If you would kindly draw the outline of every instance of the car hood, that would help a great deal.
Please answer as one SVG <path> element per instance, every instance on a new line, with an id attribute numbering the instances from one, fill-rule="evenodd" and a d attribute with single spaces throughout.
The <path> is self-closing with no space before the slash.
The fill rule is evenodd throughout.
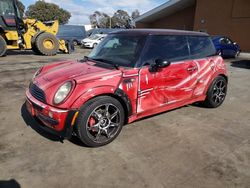
<path id="1" fill-rule="evenodd" d="M 49 69 L 45 66 L 40 74 L 40 75 L 35 78 L 34 83 L 38 85 L 41 89 L 45 91 L 46 90 L 57 85 L 59 86 L 63 84 L 63 83 L 67 81 L 74 80 L 77 82 L 75 83 L 80 83 L 93 80 L 100 79 L 105 76 L 107 76 L 119 73 L 121 74 L 121 71 L 119 70 L 114 69 L 111 67 L 106 68 L 98 66 L 93 62 L 85 62 L 83 63 L 75 61 L 67 61 L 69 62 L 64 62 L 51 67 Z"/>

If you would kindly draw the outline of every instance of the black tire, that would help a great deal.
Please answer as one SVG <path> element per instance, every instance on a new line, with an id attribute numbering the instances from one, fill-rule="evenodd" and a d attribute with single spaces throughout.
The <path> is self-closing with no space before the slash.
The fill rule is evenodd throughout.
<path id="1" fill-rule="evenodd" d="M 5 55 L 7 50 L 7 46 L 6 42 L 2 36 L 0 34 L 0 57 L 4 56 Z"/>
<path id="2" fill-rule="evenodd" d="M 73 44 L 74 46 L 78 46 L 78 41 L 77 40 L 73 40 Z"/>
<path id="3" fill-rule="evenodd" d="M 97 46 L 96 42 L 94 45 L 93 43 L 93 49 Z"/>
<path id="4" fill-rule="evenodd" d="M 35 41 L 36 43 L 36 39 L 38 36 L 38 35 L 42 34 L 39 32 L 35 34 L 32 38 L 31 42 L 32 50 L 35 54 L 40 55 L 42 55 L 36 46 Z"/>
<path id="5" fill-rule="evenodd" d="M 220 56 L 222 56 L 222 54 L 221 50 L 218 50 L 217 54 Z"/>
<path id="6" fill-rule="evenodd" d="M 93 147 L 99 147 L 108 144 L 114 140 L 120 133 L 124 124 L 124 120 L 125 118 L 124 114 L 124 110 L 120 102 L 114 98 L 107 96 L 100 96 L 89 101 L 82 106 L 79 113 L 76 123 L 76 133 L 79 138 L 86 146 Z"/>
<path id="7" fill-rule="evenodd" d="M 219 76 L 217 77 L 216 77 L 210 86 L 207 93 L 207 96 L 204 102 L 203 103 L 204 106 L 210 108 L 216 108 L 220 106 L 224 101 L 226 97 L 227 91 L 227 81 L 224 77 L 220 76 Z"/>
<path id="8" fill-rule="evenodd" d="M 32 50 L 35 54 L 40 55 L 42 55 L 38 49 L 35 44 L 33 45 L 32 46 Z"/>
<path id="9" fill-rule="evenodd" d="M 220 55 L 224 60 L 226 57 L 225 55 L 224 57 L 223 50 L 220 50 Z"/>
<path id="10" fill-rule="evenodd" d="M 36 37 L 35 44 L 35 50 L 37 49 L 40 54 L 48 56 L 56 55 L 56 54 L 59 49 L 59 42 L 57 38 L 52 34 L 48 33 L 44 32 L 46 33 L 41 33 L 40 35 Z M 45 44 L 46 40 L 48 42 L 49 46 L 46 46 Z"/>
<path id="11" fill-rule="evenodd" d="M 234 58 L 235 58 L 239 57 L 240 53 L 241 53 L 239 49 L 235 54 Z"/>

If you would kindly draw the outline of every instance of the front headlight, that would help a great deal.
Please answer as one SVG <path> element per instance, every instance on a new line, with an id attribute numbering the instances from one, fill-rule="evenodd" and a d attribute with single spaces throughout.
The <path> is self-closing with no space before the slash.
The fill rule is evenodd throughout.
<path id="1" fill-rule="evenodd" d="M 59 104 L 67 97 L 70 92 L 72 88 L 72 82 L 69 81 L 65 83 L 59 88 L 54 97 L 54 102 L 55 104 Z"/>

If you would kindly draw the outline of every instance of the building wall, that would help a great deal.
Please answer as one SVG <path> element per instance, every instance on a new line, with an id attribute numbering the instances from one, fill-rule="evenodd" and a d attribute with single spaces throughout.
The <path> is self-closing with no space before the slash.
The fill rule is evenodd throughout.
<path id="1" fill-rule="evenodd" d="M 136 24 L 136 28 L 150 28 L 150 26 L 151 28 L 150 23 L 147 23 L 137 22 Z"/>
<path id="2" fill-rule="evenodd" d="M 250 0 L 221 0 L 213 1 L 201 0 L 197 0 L 197 4 L 195 17 L 194 30 L 199 30 L 206 31 L 212 35 L 224 35 L 228 36 L 233 40 L 237 42 L 241 47 L 242 51 L 246 51 L 250 52 Z"/>
<path id="3" fill-rule="evenodd" d="M 195 13 L 195 5 L 184 9 L 169 16 L 156 20 L 151 23 L 143 23 L 137 22 L 136 25 L 137 28 L 161 28 L 174 29 L 189 30 L 193 30 Z"/>
<path id="4" fill-rule="evenodd" d="M 150 24 L 152 28 L 163 28 L 174 29 L 189 30 L 193 30 L 194 25 L 195 9 L 195 5 L 194 5 L 178 12 L 169 16 L 157 20 Z"/>

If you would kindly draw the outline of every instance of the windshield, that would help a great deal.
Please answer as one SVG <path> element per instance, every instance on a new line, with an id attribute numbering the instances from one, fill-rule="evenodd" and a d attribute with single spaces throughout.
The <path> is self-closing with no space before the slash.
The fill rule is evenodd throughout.
<path id="1" fill-rule="evenodd" d="M 94 50 L 90 53 L 89 58 L 96 60 L 104 61 L 114 65 L 126 67 L 134 67 L 136 62 L 145 42 L 146 37 L 144 36 L 123 35 L 115 34 L 111 34 L 106 37 Z"/>
<path id="2" fill-rule="evenodd" d="M 0 0 L 0 15 L 7 16 L 14 16 L 15 14 L 15 13 L 12 1 L 6 0 Z"/>

